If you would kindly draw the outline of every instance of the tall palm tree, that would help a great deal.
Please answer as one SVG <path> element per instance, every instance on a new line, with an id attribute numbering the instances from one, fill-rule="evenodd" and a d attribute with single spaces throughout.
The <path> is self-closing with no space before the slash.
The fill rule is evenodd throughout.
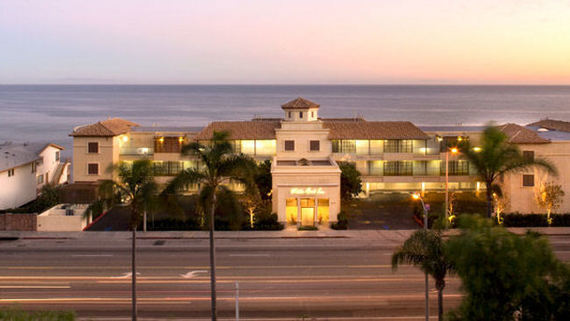
<path id="1" fill-rule="evenodd" d="M 538 158 L 533 159 L 524 157 L 517 146 L 508 142 L 508 136 L 495 126 L 488 126 L 484 131 L 481 138 L 481 144 L 480 148 L 473 148 L 469 141 L 465 141 L 459 146 L 463 155 L 476 170 L 480 179 L 485 183 L 486 187 L 487 213 L 490 219 L 494 211 L 493 198 L 493 192 L 499 192 L 500 188 L 496 183 L 497 178 L 507 174 L 535 167 L 540 168 L 553 175 L 557 174 L 556 168 L 546 160 Z"/>
<path id="2" fill-rule="evenodd" d="M 199 161 L 198 168 L 185 169 L 171 181 L 165 190 L 165 193 L 174 193 L 182 191 L 191 184 L 199 184 L 199 198 L 205 211 L 209 212 L 209 228 L 210 258 L 211 293 L 211 305 L 212 321 L 217 320 L 216 297 L 216 278 L 214 233 L 215 227 L 215 213 L 219 195 L 226 197 L 233 195 L 226 185 L 232 182 L 238 182 L 246 185 L 246 189 L 255 185 L 254 176 L 256 165 L 253 159 L 242 154 L 234 154 L 232 146 L 228 139 L 229 134 L 225 132 L 214 132 L 211 142 L 204 144 L 196 141 L 182 147 L 182 155 L 196 157 Z"/>
<path id="3" fill-rule="evenodd" d="M 407 239 L 404 243 L 392 256 L 392 266 L 395 270 L 401 263 L 409 264 L 420 267 L 423 272 L 432 276 L 435 280 L 436 289 L 438 290 L 438 311 L 439 321 L 443 320 L 443 291 L 446 285 L 445 280 L 446 275 L 453 271 L 453 267 L 446 255 L 445 243 L 442 238 L 441 232 L 432 230 L 418 230 Z"/>
<path id="4" fill-rule="evenodd" d="M 131 164 L 123 162 L 109 169 L 117 173 L 118 180 L 106 180 L 102 181 L 99 187 L 99 195 L 98 200 L 91 205 L 87 211 L 88 215 L 99 214 L 118 205 L 125 206 L 130 212 L 130 224 L 132 232 L 131 265 L 132 293 L 132 320 L 137 321 L 136 270 L 136 231 L 142 215 L 156 206 L 157 185 L 154 180 L 152 162 L 148 160 L 136 160 Z"/>

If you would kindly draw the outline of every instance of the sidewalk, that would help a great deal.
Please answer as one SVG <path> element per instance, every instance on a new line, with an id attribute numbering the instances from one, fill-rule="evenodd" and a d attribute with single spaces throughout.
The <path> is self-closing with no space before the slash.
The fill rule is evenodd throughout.
<path id="1" fill-rule="evenodd" d="M 247 239 L 252 240 L 275 239 L 352 239 L 373 240 L 400 239 L 404 240 L 416 230 L 339 230 L 325 229 L 314 231 L 299 231 L 296 229 L 285 229 L 280 231 L 216 231 L 215 234 L 216 239 Z M 95 238 L 118 239 L 130 239 L 132 233 L 127 231 L 117 232 L 94 232 L 90 231 L 84 232 L 40 232 L 18 231 L 0 231 L 0 239 L 25 239 L 29 240 L 40 239 L 90 239 Z M 175 231 L 147 232 L 137 231 L 137 239 L 145 240 L 166 239 L 188 239 L 205 240 L 209 238 L 209 231 Z M 508 228 L 509 231 L 518 234 L 524 234 L 528 230 L 535 231 L 548 236 L 565 235 L 570 235 L 570 227 L 540 227 L 538 228 Z M 450 234 L 455 234 L 459 232 L 458 230 L 453 230 L 448 232 Z"/>

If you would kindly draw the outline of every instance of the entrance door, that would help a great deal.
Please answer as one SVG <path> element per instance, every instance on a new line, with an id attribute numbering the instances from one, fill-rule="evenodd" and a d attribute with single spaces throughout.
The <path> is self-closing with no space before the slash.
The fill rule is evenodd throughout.
<path id="1" fill-rule="evenodd" d="M 315 203 L 314 199 L 303 198 L 305 199 L 301 199 L 301 225 L 304 226 L 314 226 L 315 216 Z"/>

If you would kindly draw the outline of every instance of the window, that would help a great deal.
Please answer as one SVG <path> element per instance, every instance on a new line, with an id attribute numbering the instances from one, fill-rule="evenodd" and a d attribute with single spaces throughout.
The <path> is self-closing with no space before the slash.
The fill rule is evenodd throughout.
<path id="1" fill-rule="evenodd" d="M 154 142 L 154 149 L 156 153 L 180 153 L 184 141 L 184 137 L 173 136 L 169 137 L 155 137 Z"/>
<path id="2" fill-rule="evenodd" d="M 302 120 L 303 116 L 303 112 L 299 112 L 299 118 L 301 118 Z"/>
<path id="3" fill-rule="evenodd" d="M 8 177 L 11 177 L 15 175 L 15 171 L 12 167 L 12 169 L 9 169 L 8 172 Z"/>
<path id="4" fill-rule="evenodd" d="M 523 151 L 523 158 L 528 161 L 533 161 L 535 156 L 534 153 L 534 151 Z"/>
<path id="5" fill-rule="evenodd" d="M 412 140 L 385 140 L 384 143 L 384 152 L 389 153 L 412 153 L 413 151 L 413 145 Z"/>
<path id="6" fill-rule="evenodd" d="M 285 140 L 284 145 L 285 152 L 286 151 L 294 151 L 295 147 L 294 140 Z"/>
<path id="7" fill-rule="evenodd" d="M 153 172 L 154 176 L 175 176 L 179 174 L 184 168 L 184 162 L 180 161 L 156 161 L 152 163 L 153 167 Z"/>
<path id="8" fill-rule="evenodd" d="M 43 184 L 44 180 L 44 176 L 43 175 L 39 175 L 38 177 L 37 175 L 37 184 Z"/>
<path id="9" fill-rule="evenodd" d="M 534 175 L 523 175 L 523 186 L 526 187 L 533 187 L 534 185 Z"/>
<path id="10" fill-rule="evenodd" d="M 56 161 L 60 161 L 60 151 L 56 151 L 55 154 L 55 159 Z"/>
<path id="11" fill-rule="evenodd" d="M 88 166 L 88 174 L 91 175 L 98 175 L 99 173 L 99 164 L 97 163 L 89 163 Z"/>
<path id="12" fill-rule="evenodd" d="M 88 153 L 99 153 L 99 143 L 97 142 L 89 142 L 88 145 Z"/>
<path id="13" fill-rule="evenodd" d="M 292 113 L 290 112 L 288 112 L 288 118 L 291 118 L 292 117 Z"/>
<path id="14" fill-rule="evenodd" d="M 384 175 L 387 176 L 412 176 L 413 172 L 413 162 L 411 161 L 388 161 L 384 162 Z"/>
<path id="15" fill-rule="evenodd" d="M 465 160 L 451 160 L 448 162 L 449 172 L 449 176 L 464 176 L 469 175 L 469 162 Z M 440 166 L 441 166 L 440 174 L 443 176 L 445 175 L 445 163 L 446 162 L 442 161 Z"/>
<path id="16" fill-rule="evenodd" d="M 315 111 L 311 112 L 311 117 L 314 118 L 315 117 L 314 112 Z"/>
<path id="17" fill-rule="evenodd" d="M 37 165 L 35 161 L 31 163 L 31 173 L 36 173 L 37 167 Z"/>
<path id="18" fill-rule="evenodd" d="M 318 140 L 311 140 L 310 143 L 310 151 L 319 151 L 320 149 L 320 141 Z"/>

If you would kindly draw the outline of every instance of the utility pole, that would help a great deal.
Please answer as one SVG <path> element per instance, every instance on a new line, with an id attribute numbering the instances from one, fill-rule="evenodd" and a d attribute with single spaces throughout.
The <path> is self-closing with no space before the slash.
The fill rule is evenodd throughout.
<path id="1" fill-rule="evenodd" d="M 235 303 L 235 317 L 236 321 L 239 321 L 239 284 L 237 280 L 235 283 L 236 298 Z"/>

